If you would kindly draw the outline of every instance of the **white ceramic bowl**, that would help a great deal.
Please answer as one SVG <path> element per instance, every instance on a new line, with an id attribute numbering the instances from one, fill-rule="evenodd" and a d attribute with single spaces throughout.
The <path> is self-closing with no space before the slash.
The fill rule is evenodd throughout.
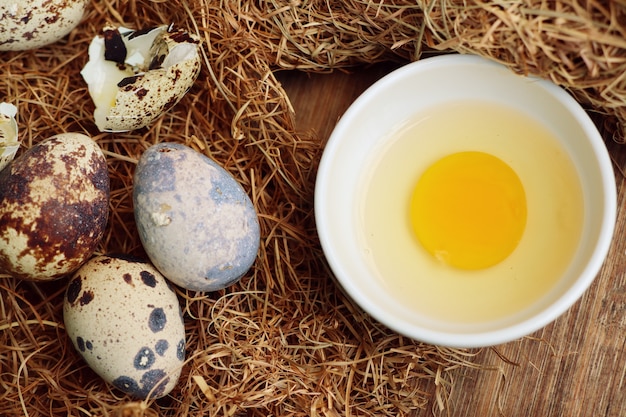
<path id="1" fill-rule="evenodd" d="M 356 303 L 377 320 L 399 333 L 423 342 L 452 347 L 477 347 L 494 345 L 514 340 L 529 334 L 553 321 L 575 303 L 590 285 L 601 268 L 611 243 L 616 213 L 616 188 L 611 162 L 603 140 L 589 117 L 576 101 L 561 88 L 545 80 L 519 76 L 503 66 L 476 56 L 462 55 L 446 55 L 421 60 L 401 67 L 375 83 L 352 104 L 338 122 L 325 148 L 318 171 L 315 194 L 315 213 L 318 232 L 325 255 L 338 281 Z M 373 147 L 380 150 L 380 141 L 389 140 L 391 132 L 424 109 L 464 99 L 475 100 L 487 99 L 522 109 L 557 132 L 558 139 L 569 154 L 581 178 L 584 216 L 581 241 L 567 273 L 561 277 L 541 301 L 511 317 L 486 323 L 449 323 L 424 319 L 399 306 L 377 277 L 370 263 L 365 258 L 363 244 L 359 231 L 357 190 L 367 170 Z"/>

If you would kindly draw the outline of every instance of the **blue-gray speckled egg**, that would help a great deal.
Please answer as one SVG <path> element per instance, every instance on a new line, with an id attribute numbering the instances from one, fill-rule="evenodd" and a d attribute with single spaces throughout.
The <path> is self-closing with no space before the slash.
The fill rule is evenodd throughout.
<path id="1" fill-rule="evenodd" d="M 167 279 L 184 288 L 197 291 L 216 291 L 235 283 L 250 269 L 256 258 L 260 242 L 260 231 L 258 217 L 251 200 L 235 178 L 213 160 L 184 145 L 172 143 L 161 143 L 150 147 L 141 156 L 135 172 L 133 197 L 135 218 L 143 247 L 154 265 Z"/>
<path id="2" fill-rule="evenodd" d="M 121 390 L 138 398 L 157 398 L 167 395 L 175 386 L 179 378 L 185 358 L 185 331 L 183 318 L 177 296 L 165 278 L 149 263 L 119 257 L 97 256 L 86 263 L 72 276 L 65 293 L 63 309 L 64 322 L 67 333 L 74 346 L 90 367 L 106 381 Z"/>

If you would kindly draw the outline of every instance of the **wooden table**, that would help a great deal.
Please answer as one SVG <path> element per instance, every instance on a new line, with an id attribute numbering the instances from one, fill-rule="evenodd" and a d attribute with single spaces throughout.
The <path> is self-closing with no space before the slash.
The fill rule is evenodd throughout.
<path id="1" fill-rule="evenodd" d="M 607 145 L 615 162 L 618 197 L 618 216 L 614 239 L 607 260 L 593 285 L 575 305 L 555 322 L 526 338 L 489 349 L 479 350 L 474 363 L 488 369 L 459 368 L 451 371 L 454 379 L 453 390 L 449 398 L 448 411 L 450 416 L 470 416 L 553 417 L 560 416 L 575 417 L 626 416 L 626 240 L 621 237 L 625 234 L 626 209 L 624 209 L 626 185 L 621 170 L 626 164 L 626 145 L 618 145 L 607 140 Z M 315 130 L 322 141 L 327 140 L 337 120 L 355 98 L 376 80 L 391 70 L 390 66 L 384 65 L 356 70 L 355 75 L 338 72 L 330 74 L 308 74 L 293 72 L 279 73 L 278 77 L 289 96 L 296 111 L 297 130 Z M 419 416 L 431 416 L 431 409 L 422 411 Z"/>

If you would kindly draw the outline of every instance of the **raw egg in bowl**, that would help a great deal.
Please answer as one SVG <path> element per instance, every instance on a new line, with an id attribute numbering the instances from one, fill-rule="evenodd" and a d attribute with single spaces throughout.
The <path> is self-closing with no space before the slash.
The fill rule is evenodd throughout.
<path id="1" fill-rule="evenodd" d="M 616 213 L 616 187 L 611 162 L 601 136 L 584 110 L 566 91 L 546 80 L 518 75 L 504 66 L 474 55 L 442 55 L 407 64 L 379 80 L 361 95 L 340 118 L 324 150 L 316 180 L 315 217 L 322 248 L 339 283 L 359 306 L 389 328 L 416 340 L 450 347 L 478 347 L 500 344 L 528 335 L 556 319 L 581 297 L 600 270 L 611 243 Z"/>

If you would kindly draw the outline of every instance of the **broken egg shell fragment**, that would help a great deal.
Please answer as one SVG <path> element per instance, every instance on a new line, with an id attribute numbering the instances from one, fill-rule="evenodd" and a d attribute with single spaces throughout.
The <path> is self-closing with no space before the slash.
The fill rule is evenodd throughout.
<path id="1" fill-rule="evenodd" d="M 19 148 L 18 129 L 17 123 L 15 117 L 17 113 L 17 109 L 13 104 L 2 102 L 4 103 L 0 103 L 0 170 L 7 166 L 14 158 Z"/>
<path id="2" fill-rule="evenodd" d="M 38 48 L 55 42 L 63 38 L 77 26 L 82 18 L 89 0 L 24 0 L 20 1 L 0 0 L 0 51 L 20 51 Z"/>
<path id="3" fill-rule="evenodd" d="M 177 103 L 192 86 L 200 72 L 199 39 L 183 30 L 163 26 L 140 31 L 130 31 L 124 28 L 105 28 L 102 36 L 96 37 L 92 42 L 89 49 L 89 61 L 80 73 L 88 84 L 90 94 L 96 107 L 94 114 L 95 122 L 99 130 L 105 132 L 120 132 L 138 129 L 147 126 L 158 117 Z"/>

